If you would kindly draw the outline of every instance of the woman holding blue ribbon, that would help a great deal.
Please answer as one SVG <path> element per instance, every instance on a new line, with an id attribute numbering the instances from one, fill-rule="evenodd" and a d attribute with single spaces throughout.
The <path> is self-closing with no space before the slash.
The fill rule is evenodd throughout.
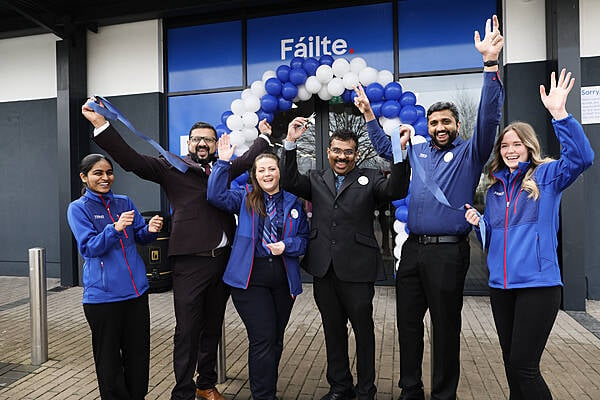
<path id="1" fill-rule="evenodd" d="M 223 134 L 219 141 L 218 148 L 219 159 L 214 166 L 208 181 L 207 198 L 217 208 L 240 215 L 230 257 L 222 280 L 230 286 L 233 302 L 246 327 L 249 341 L 249 353 L 248 357 L 250 388 L 254 400 L 271 400 L 276 399 L 278 368 L 283 348 L 284 332 L 290 316 L 295 297 L 302 292 L 299 263 L 299 257 L 304 254 L 307 246 L 309 227 L 300 199 L 288 192 L 280 190 L 280 174 L 277 156 L 271 153 L 262 153 L 256 157 L 250 174 L 252 185 L 236 189 L 228 189 L 229 167 L 233 151 L 228 134 Z"/>
<path id="2" fill-rule="evenodd" d="M 557 81 L 553 71 L 550 80 L 550 91 L 547 95 L 544 86 L 540 86 L 541 101 L 552 116 L 555 133 L 562 146 L 560 159 L 556 160 L 541 157 L 538 139 L 532 126 L 523 122 L 513 122 L 505 128 L 496 141 L 489 175 L 490 185 L 488 189 L 484 217 L 488 258 L 490 296 L 493 315 L 502 351 L 511 400 L 543 400 L 553 398 L 540 372 L 539 365 L 542 354 L 559 309 L 562 283 L 557 254 L 557 234 L 559 223 L 559 206 L 562 192 L 593 163 L 594 153 L 580 123 L 566 111 L 566 101 L 575 81 L 563 68 Z M 468 205 L 465 218 L 477 229 L 480 219 L 475 210 Z"/>
<path id="3" fill-rule="evenodd" d="M 149 285 L 146 276 L 146 268 L 136 249 L 136 243 L 146 244 L 156 240 L 163 223 L 162 216 L 153 216 L 147 224 L 130 199 L 126 196 L 113 194 L 111 190 L 114 179 L 112 161 L 100 154 L 89 154 L 81 162 L 79 175 L 84 185 L 81 197 L 70 204 L 67 212 L 68 222 L 77 242 L 79 251 L 84 259 L 83 272 L 83 304 L 84 312 L 92 333 L 92 345 L 100 396 L 104 400 L 143 400 L 148 390 L 150 352 L 150 317 L 147 292 Z"/>

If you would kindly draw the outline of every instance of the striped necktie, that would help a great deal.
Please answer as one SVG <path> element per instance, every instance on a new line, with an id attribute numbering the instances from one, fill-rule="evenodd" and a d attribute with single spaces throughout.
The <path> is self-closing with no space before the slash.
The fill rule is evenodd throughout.
<path id="1" fill-rule="evenodd" d="M 269 253 L 270 251 L 266 244 L 274 243 L 278 241 L 277 236 L 277 229 L 275 223 L 277 210 L 276 209 L 276 201 L 272 196 L 268 196 L 266 200 L 266 212 L 267 214 L 264 220 L 264 223 L 262 235 L 262 245 Z"/>
<path id="2" fill-rule="evenodd" d="M 339 191 L 343 182 L 345 178 L 345 175 L 337 175 L 336 178 L 336 182 L 335 184 L 336 188 L 336 192 L 340 192 Z"/>

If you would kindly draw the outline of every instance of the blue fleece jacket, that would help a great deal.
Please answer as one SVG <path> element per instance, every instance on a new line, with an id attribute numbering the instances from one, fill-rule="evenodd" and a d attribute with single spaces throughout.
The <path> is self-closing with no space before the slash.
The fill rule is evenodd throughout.
<path id="1" fill-rule="evenodd" d="M 215 163 L 208 181 L 207 197 L 209 202 L 220 209 L 239 215 L 238 224 L 229 261 L 223 277 L 224 282 L 233 287 L 247 289 L 252 271 L 256 241 L 260 240 L 261 236 L 259 232 L 259 214 L 253 211 L 249 213 L 246 203 L 246 196 L 251 188 L 227 189 L 229 163 L 221 160 Z M 291 295 L 296 296 L 302 292 L 299 262 L 299 257 L 304 254 L 307 247 L 309 228 L 305 213 L 300 200 L 294 195 L 284 190 L 283 195 L 284 218 L 283 237 L 285 248 L 282 256 L 286 271 Z"/>
<path id="2" fill-rule="evenodd" d="M 102 196 L 87 190 L 84 195 L 70 204 L 67 213 L 68 222 L 77 242 L 79 251 L 84 259 L 83 274 L 83 283 L 84 287 L 83 304 L 115 302 L 135 298 L 143 294 L 149 287 L 146 275 L 146 268 L 136 249 L 136 242 L 144 244 L 154 241 L 159 234 L 148 232 L 148 227 L 141 215 L 127 196 L 115 195 L 111 192 Z M 121 213 L 135 209 L 134 222 L 119 233 L 112 224 L 117 221 Z"/>
<path id="3" fill-rule="evenodd" d="M 489 248 L 487 262 L 490 273 L 489 280 L 489 287 L 504 289 L 555 286 L 562 284 L 557 255 L 557 233 L 559 226 L 559 209 L 562 192 L 586 169 L 592 164 L 594 153 L 581 125 L 572 115 L 560 120 L 553 120 L 554 129 L 558 139 L 562 146 L 560 159 L 539 165 L 533 175 L 539 190 L 539 198 L 535 200 L 529 197 L 529 193 L 522 189 L 523 178 L 529 167 L 529 162 L 519 164 L 517 169 L 512 173 L 506 168 L 493 174 L 499 180 L 488 189 L 484 219 L 486 226 L 486 242 Z"/>

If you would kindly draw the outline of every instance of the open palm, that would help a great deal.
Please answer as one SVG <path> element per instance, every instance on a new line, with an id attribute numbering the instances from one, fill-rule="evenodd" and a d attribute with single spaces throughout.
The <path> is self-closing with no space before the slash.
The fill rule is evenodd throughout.
<path id="1" fill-rule="evenodd" d="M 574 78 L 571 78 L 571 72 L 566 73 L 566 69 L 562 69 L 557 83 L 554 71 L 551 73 L 550 82 L 550 90 L 547 95 L 544 85 L 540 85 L 540 95 L 542 103 L 555 119 L 560 119 L 565 117 L 569 114 L 566 111 L 566 103 L 568 95 L 574 84 Z"/>

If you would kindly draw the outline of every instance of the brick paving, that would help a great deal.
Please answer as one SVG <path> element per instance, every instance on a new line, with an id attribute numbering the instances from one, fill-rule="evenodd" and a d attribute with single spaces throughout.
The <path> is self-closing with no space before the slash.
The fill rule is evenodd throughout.
<path id="1" fill-rule="evenodd" d="M 99 399 L 91 350 L 90 333 L 80 304 L 82 289 L 78 287 L 61 290 L 49 290 L 48 298 L 49 361 L 38 367 L 30 364 L 30 347 L 28 290 L 26 278 L 0 277 L 0 388 L 0 400 L 36 399 L 71 400 L 86 400 Z M 600 399 L 600 340 L 567 313 L 560 311 L 542 360 L 543 373 L 556 399 Z M 305 283 L 305 293 L 298 297 L 286 334 L 284 353 L 281 361 L 278 397 L 283 400 L 302 399 L 318 399 L 329 390 L 325 377 L 325 350 L 320 318 L 312 297 L 312 286 Z M 462 373 L 458 393 L 459 399 L 507 399 L 507 392 L 499 346 L 487 297 L 465 297 L 462 337 Z M 172 293 L 150 294 L 151 322 L 151 364 L 148 400 L 167 399 L 174 382 L 172 370 L 172 336 L 174 328 Z M 374 302 L 378 399 L 397 399 L 399 391 L 396 385 L 399 373 L 395 312 L 394 291 L 392 287 L 377 287 Z M 247 340 L 243 325 L 230 302 L 226 316 L 226 354 L 227 380 L 218 386 L 228 399 L 250 400 L 247 366 Z M 423 374 L 426 392 L 430 387 L 429 323 L 425 322 L 427 331 Z M 600 302 L 588 301 L 588 318 L 600 319 Z M 354 354 L 353 336 L 350 329 L 350 354 Z M 58 282 L 49 280 L 48 287 L 56 286 Z"/>

